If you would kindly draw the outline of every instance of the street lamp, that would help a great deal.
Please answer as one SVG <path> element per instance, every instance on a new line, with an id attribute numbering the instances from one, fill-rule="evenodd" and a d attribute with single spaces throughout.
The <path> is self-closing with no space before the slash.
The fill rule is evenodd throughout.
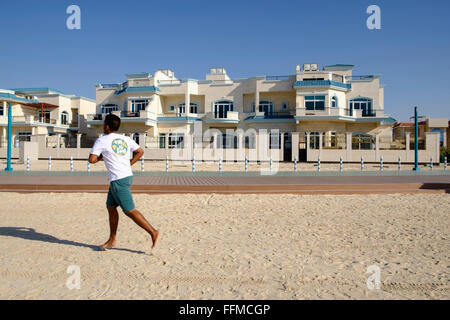
<path id="1" fill-rule="evenodd" d="M 426 117 L 422 116 L 418 116 L 418 108 L 419 107 L 415 106 L 414 111 L 414 117 L 409 118 L 411 119 L 414 118 L 414 129 L 415 143 L 414 147 L 415 151 L 415 165 L 413 169 L 415 171 L 420 171 L 420 169 L 418 163 L 418 119 L 420 118 L 422 119 Z"/>

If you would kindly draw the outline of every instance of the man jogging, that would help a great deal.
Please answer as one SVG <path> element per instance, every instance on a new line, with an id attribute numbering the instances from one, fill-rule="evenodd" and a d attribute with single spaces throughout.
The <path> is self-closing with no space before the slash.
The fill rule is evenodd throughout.
<path id="1" fill-rule="evenodd" d="M 108 171 L 110 185 L 107 198 L 106 204 L 109 215 L 110 235 L 108 241 L 99 247 L 102 250 L 109 249 L 116 245 L 116 234 L 118 226 L 119 217 L 117 207 L 120 206 L 124 213 L 136 223 L 150 234 L 153 243 L 152 250 L 156 245 L 161 232 L 152 227 L 140 212 L 135 207 L 130 188 L 133 181 L 133 175 L 131 166 L 139 160 L 143 156 L 144 152 L 135 141 L 128 137 L 123 135 L 117 134 L 120 126 L 120 117 L 109 113 L 105 118 L 104 123 L 104 131 L 105 135 L 97 139 L 91 151 L 89 158 L 89 162 L 93 164 L 103 159 Z M 131 153 L 134 155 L 130 161 Z"/>

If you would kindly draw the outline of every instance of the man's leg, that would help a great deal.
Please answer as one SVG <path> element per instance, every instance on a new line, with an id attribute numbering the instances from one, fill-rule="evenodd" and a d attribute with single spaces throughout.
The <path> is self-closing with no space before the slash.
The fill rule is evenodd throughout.
<path id="1" fill-rule="evenodd" d="M 145 218 L 136 208 L 132 210 L 124 213 L 129 217 L 138 225 L 145 230 L 151 235 L 153 244 L 152 249 L 156 246 L 158 239 L 160 235 L 160 231 L 153 228 L 150 224 Z"/>
<path id="2" fill-rule="evenodd" d="M 109 215 L 110 232 L 110 236 L 107 242 L 100 246 L 100 249 L 109 249 L 113 247 L 116 243 L 116 235 L 118 226 L 119 216 L 117 209 L 117 207 L 108 205 L 107 208 Z"/>

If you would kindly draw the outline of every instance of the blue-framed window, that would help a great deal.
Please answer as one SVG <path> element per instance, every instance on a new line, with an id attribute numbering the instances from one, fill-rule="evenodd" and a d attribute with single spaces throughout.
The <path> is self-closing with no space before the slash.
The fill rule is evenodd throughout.
<path id="1" fill-rule="evenodd" d="M 305 96 L 305 109 L 308 110 L 325 110 L 325 96 Z"/>
<path id="2" fill-rule="evenodd" d="M 135 99 L 131 100 L 131 112 L 138 112 L 146 110 L 147 107 L 149 102 L 148 99 Z"/>
<path id="3" fill-rule="evenodd" d="M 232 101 L 226 100 L 219 100 L 214 103 L 214 117 L 217 118 L 227 118 L 227 112 L 229 111 L 233 111 L 234 108 L 233 103 Z"/>
<path id="4" fill-rule="evenodd" d="M 274 110 L 274 105 L 272 101 L 268 100 L 260 100 L 258 110 L 258 112 L 263 112 L 266 114 L 264 115 L 269 115 L 273 114 Z M 255 112 L 255 102 L 253 102 L 252 105 L 252 112 Z"/>
<path id="5" fill-rule="evenodd" d="M 374 115 L 373 108 L 373 100 L 368 98 L 356 98 L 358 99 L 354 99 L 350 100 L 350 111 L 352 116 L 353 114 L 353 110 L 362 110 L 362 116 L 372 116 Z"/>
<path id="6" fill-rule="evenodd" d="M 109 114 L 115 111 L 118 111 L 119 109 L 118 105 L 116 104 L 105 104 L 101 106 L 101 113 L 104 114 Z"/>
<path id="7" fill-rule="evenodd" d="M 4 107 L 2 103 L 0 106 L 0 116 L 3 116 L 4 114 Z"/>
<path id="8" fill-rule="evenodd" d="M 190 102 L 190 107 L 189 112 L 195 114 L 199 113 L 198 112 L 198 104 L 194 102 Z M 185 102 L 179 104 L 179 113 L 185 113 Z"/>

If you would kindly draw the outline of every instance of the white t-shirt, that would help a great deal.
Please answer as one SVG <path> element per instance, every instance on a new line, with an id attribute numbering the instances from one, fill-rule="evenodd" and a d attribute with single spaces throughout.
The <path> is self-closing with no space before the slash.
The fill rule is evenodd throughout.
<path id="1" fill-rule="evenodd" d="M 131 153 L 140 148 L 140 147 L 136 142 L 129 137 L 120 134 L 110 133 L 97 139 L 90 153 L 98 156 L 102 155 L 108 172 L 110 182 L 124 178 L 133 175 L 130 163 Z"/>

